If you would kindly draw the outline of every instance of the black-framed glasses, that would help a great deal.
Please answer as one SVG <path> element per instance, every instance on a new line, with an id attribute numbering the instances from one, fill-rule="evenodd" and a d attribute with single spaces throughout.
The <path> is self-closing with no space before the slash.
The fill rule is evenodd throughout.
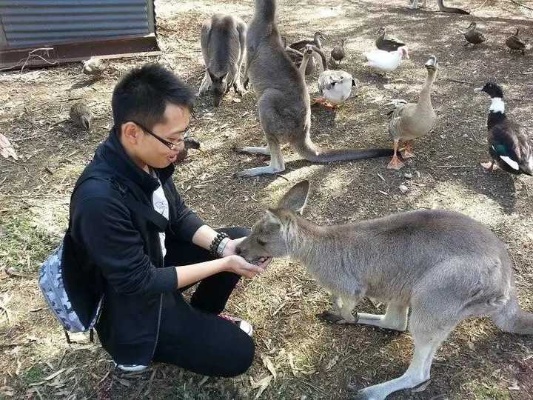
<path id="1" fill-rule="evenodd" d="M 171 150 L 176 150 L 180 143 L 181 143 L 185 140 L 184 139 L 180 139 L 176 142 L 172 142 L 164 139 L 159 136 L 141 124 L 135 121 L 130 121 L 140 127 L 142 130 L 150 135 L 166 146 Z"/>

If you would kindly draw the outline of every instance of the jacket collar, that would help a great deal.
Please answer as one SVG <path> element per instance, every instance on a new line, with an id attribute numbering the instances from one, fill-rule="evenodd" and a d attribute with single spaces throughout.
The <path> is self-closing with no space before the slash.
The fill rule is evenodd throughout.
<path id="1" fill-rule="evenodd" d="M 152 176 L 136 165 L 126 152 L 119 138 L 117 130 L 113 126 L 108 137 L 97 150 L 95 156 L 95 161 L 100 159 L 110 166 L 112 170 L 127 179 L 134 182 L 144 191 L 151 194 L 159 185 L 158 179 Z M 161 169 L 154 169 L 162 184 L 173 174 L 175 168 L 173 164 Z"/>

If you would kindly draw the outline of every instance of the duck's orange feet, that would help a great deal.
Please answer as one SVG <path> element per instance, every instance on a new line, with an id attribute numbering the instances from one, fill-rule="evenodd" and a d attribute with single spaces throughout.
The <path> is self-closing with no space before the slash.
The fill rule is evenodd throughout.
<path id="1" fill-rule="evenodd" d="M 390 169 L 398 170 L 405 166 L 405 164 L 399 159 L 397 155 L 394 155 L 388 165 L 387 168 Z"/>

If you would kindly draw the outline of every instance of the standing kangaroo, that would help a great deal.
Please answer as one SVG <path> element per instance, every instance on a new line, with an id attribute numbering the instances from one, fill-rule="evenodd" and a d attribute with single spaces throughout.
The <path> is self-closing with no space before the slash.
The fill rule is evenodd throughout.
<path id="1" fill-rule="evenodd" d="M 245 56 L 246 24 L 238 18 L 233 16 L 218 14 L 214 14 L 211 19 L 204 21 L 201 31 L 201 44 L 202 52 L 206 69 L 205 75 L 199 89 L 198 95 L 204 94 L 211 87 L 214 97 L 214 106 L 219 106 L 223 97 L 230 89 L 233 85 L 235 91 L 241 96 L 244 91 L 240 79 L 241 66 Z"/>
<path id="2" fill-rule="evenodd" d="M 322 163 L 345 160 L 355 160 L 392 155 L 392 149 L 344 150 L 325 150 L 315 145 L 310 138 L 311 113 L 309 96 L 303 75 L 299 73 L 284 50 L 275 21 L 276 0 L 255 0 L 255 10 L 253 18 L 249 25 L 246 42 L 247 50 L 246 75 L 250 80 L 258 97 L 258 109 L 260 122 L 266 137 L 268 147 L 245 147 L 238 150 L 242 152 L 271 155 L 270 166 L 253 168 L 237 173 L 238 176 L 252 176 L 282 172 L 285 167 L 280 145 L 288 142 L 295 151 L 309 161 Z"/>
<path id="3" fill-rule="evenodd" d="M 303 181 L 292 187 L 275 208 L 269 209 L 253 227 L 252 232 L 238 247 L 237 252 L 251 263 L 266 257 L 289 256 L 301 262 L 320 284 L 333 293 L 334 310 L 325 314 L 337 323 L 356 323 L 403 331 L 409 326 L 414 342 L 414 354 L 408 369 L 401 377 L 363 389 L 358 394 L 357 399 L 384 399 L 393 392 L 418 386 L 429 379 L 432 360 L 440 345 L 459 322 L 472 316 L 489 316 L 502 331 L 520 334 L 533 334 L 533 314 L 522 311 L 518 304 L 512 269 L 512 263 L 504 245 L 492 232 L 479 222 L 456 212 L 437 210 L 422 210 L 400 213 L 381 218 L 341 225 L 319 226 L 299 216 L 306 203 L 309 190 L 309 181 Z M 364 296 L 387 303 L 386 313 L 382 315 L 359 313 L 354 317 L 351 312 Z"/>

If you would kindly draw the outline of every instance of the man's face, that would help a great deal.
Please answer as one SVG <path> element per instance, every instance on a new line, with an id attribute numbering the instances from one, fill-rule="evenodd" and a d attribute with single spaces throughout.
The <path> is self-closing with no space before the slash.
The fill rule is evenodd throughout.
<path id="1" fill-rule="evenodd" d="M 141 134 L 138 137 L 135 147 L 136 147 L 135 156 L 137 164 L 146 170 L 146 166 L 157 168 L 165 168 L 178 159 L 178 154 L 184 151 L 184 135 L 190 121 L 190 112 L 186 107 L 168 104 L 165 110 L 163 121 L 154 125 L 150 132 L 143 127 L 137 126 Z"/>

